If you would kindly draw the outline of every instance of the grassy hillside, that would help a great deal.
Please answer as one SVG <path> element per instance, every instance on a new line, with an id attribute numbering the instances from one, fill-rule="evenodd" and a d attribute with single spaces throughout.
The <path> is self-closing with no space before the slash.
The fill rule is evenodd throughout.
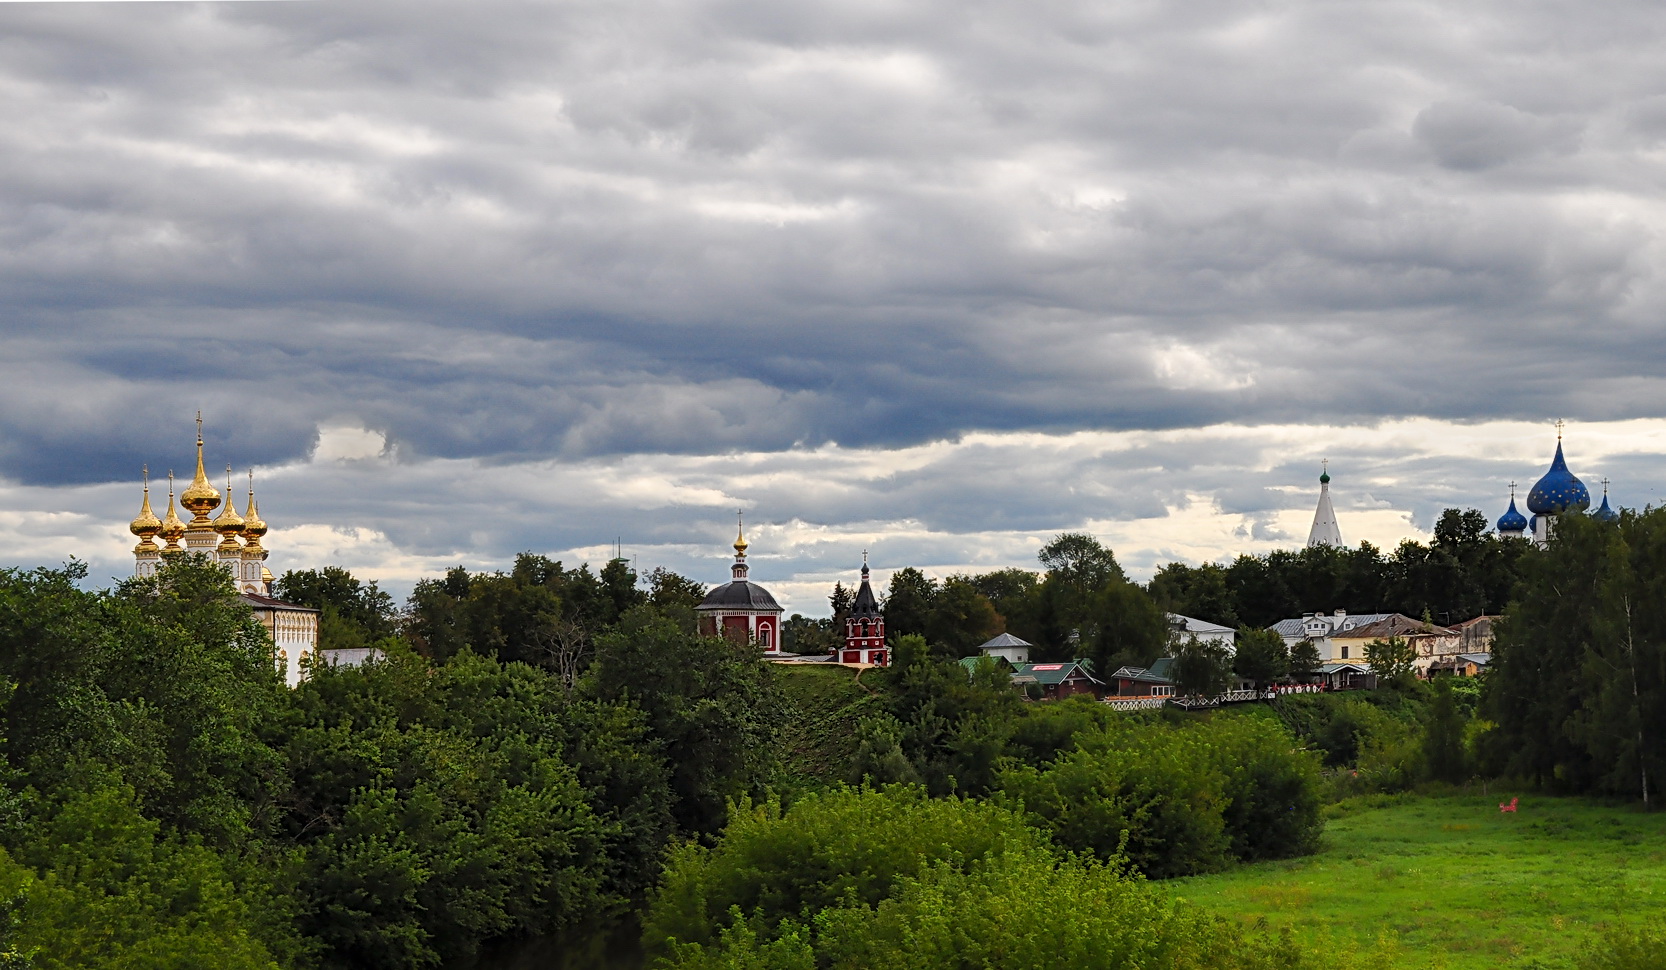
<path id="1" fill-rule="evenodd" d="M 1605 922 L 1658 922 L 1666 917 L 1666 816 L 1577 800 L 1523 795 L 1518 814 L 1501 814 L 1496 806 L 1514 793 L 1497 796 L 1383 797 L 1347 805 L 1327 826 L 1324 849 L 1308 858 L 1246 866 L 1221 874 L 1173 881 L 1175 894 L 1222 914 L 1252 922 L 1265 918 L 1270 925 L 1370 945 L 1385 936 L 1398 941 L 1396 967 L 1560 969 L 1573 966 L 1573 958 Z"/>
<path id="2" fill-rule="evenodd" d="M 878 699 L 858 681 L 856 670 L 830 665 L 780 665 L 776 668 L 788 708 L 779 736 L 786 789 L 811 788 L 848 780 L 848 768 L 855 749 L 855 728 L 862 717 L 880 710 Z"/>

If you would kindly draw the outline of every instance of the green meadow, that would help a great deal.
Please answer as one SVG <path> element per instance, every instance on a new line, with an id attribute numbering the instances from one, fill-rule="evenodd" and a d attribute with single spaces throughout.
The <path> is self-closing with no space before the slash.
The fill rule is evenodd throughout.
<path id="1" fill-rule="evenodd" d="M 1489 796 L 1371 796 L 1334 806 L 1321 851 L 1306 858 L 1242 866 L 1221 874 L 1169 882 L 1177 895 L 1225 916 L 1291 930 L 1298 937 L 1327 938 L 1343 946 L 1387 951 L 1390 966 L 1410 968 L 1571 968 L 1605 925 L 1659 923 L 1666 914 L 1666 814 L 1578 799 L 1522 795 L 1517 814 L 1499 813 L 1498 803 L 1517 793 L 1508 790 Z"/>

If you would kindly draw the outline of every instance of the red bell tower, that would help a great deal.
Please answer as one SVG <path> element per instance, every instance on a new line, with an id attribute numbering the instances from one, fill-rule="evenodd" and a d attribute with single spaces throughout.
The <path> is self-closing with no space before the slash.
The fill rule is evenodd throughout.
<path id="1" fill-rule="evenodd" d="M 858 663 L 888 666 L 888 651 L 885 640 L 884 618 L 870 584 L 866 551 L 861 572 L 861 583 L 846 621 L 845 644 L 838 658 L 841 663 Z"/>

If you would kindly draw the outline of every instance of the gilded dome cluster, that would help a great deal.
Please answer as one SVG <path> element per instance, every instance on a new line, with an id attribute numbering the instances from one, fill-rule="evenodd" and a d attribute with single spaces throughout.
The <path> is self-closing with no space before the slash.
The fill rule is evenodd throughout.
<path id="1" fill-rule="evenodd" d="M 149 496 L 148 465 L 144 470 L 143 497 L 139 514 L 130 524 L 129 529 L 140 541 L 133 551 L 142 562 L 173 558 L 188 551 L 212 552 L 221 560 L 264 560 L 267 554 L 260 541 L 268 533 L 268 526 L 259 516 L 251 472 L 249 479 L 247 513 L 239 514 L 232 499 L 231 466 L 227 467 L 227 485 L 222 509 L 222 495 L 207 479 L 204 464 L 204 444 L 199 413 L 194 480 L 178 496 L 178 505 L 193 515 L 189 522 L 183 521 L 177 511 L 173 472 L 169 472 L 169 495 L 166 513 L 160 520 L 152 509 Z M 208 514 L 216 509 L 222 510 L 212 520 Z M 216 544 L 213 538 L 216 533 L 220 537 Z"/>

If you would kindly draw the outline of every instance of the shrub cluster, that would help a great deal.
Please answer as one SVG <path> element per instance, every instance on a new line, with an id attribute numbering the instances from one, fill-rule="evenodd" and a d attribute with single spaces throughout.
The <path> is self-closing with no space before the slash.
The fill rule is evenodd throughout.
<path id="1" fill-rule="evenodd" d="M 898 786 L 882 790 L 840 789 L 804 798 L 785 812 L 774 802 L 735 813 L 723 838 L 712 848 L 688 846 L 674 855 L 646 916 L 644 939 L 655 944 L 654 963 L 663 970 L 806 970 L 814 968 L 909 970 L 960 967 L 1000 967 L 1004 970 L 1149 967 L 1241 969 L 1357 966 L 1350 953 L 1311 953 L 1289 936 L 1262 936 L 1202 913 L 1153 888 L 1118 863 L 1060 852 L 1016 813 L 979 800 L 929 799 L 917 788 Z"/>
<path id="2" fill-rule="evenodd" d="M 1108 860 L 1124 857 L 1148 877 L 1161 878 L 1218 870 L 1232 861 L 1284 857 L 1312 851 L 1322 827 L 1318 756 L 1298 746 L 1277 723 L 1260 718 L 1217 718 L 1205 722 L 1115 721 L 1076 734 L 1074 748 L 1042 766 L 1020 765 L 1001 775 L 1001 798 L 1067 847 Z"/>

